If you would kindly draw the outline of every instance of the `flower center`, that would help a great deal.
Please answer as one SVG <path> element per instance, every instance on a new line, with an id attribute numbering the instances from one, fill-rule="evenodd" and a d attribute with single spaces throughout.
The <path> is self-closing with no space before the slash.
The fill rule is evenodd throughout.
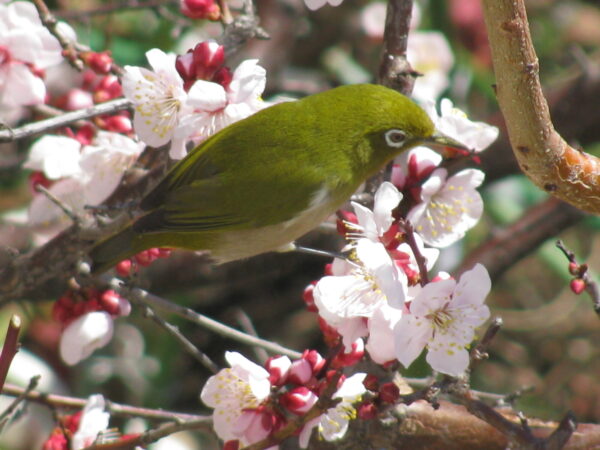
<path id="1" fill-rule="evenodd" d="M 426 316 L 427 319 L 430 320 L 436 330 L 443 332 L 447 331 L 453 322 L 455 318 L 447 311 L 446 306 L 448 305 L 444 305 L 444 307 L 435 311 L 436 312 L 431 313 Z"/>

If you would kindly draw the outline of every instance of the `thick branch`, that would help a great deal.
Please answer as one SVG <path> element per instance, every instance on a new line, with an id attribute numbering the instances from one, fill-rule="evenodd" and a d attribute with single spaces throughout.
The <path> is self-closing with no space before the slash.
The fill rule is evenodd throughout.
<path id="1" fill-rule="evenodd" d="M 570 147 L 556 131 L 552 125 L 547 103 L 543 95 L 539 79 L 539 63 L 532 44 L 523 0 L 484 0 L 484 14 L 490 42 L 497 84 L 496 90 L 499 103 L 506 122 L 508 132 L 513 150 L 523 172 L 537 185 L 546 191 L 586 211 L 600 213 L 600 167 L 598 159 Z"/>

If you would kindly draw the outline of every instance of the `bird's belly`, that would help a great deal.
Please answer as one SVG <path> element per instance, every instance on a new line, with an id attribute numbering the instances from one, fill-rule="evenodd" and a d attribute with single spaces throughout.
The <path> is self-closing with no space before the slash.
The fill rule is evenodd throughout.
<path id="1" fill-rule="evenodd" d="M 339 205 L 333 205 L 329 202 L 325 202 L 318 205 L 314 205 L 287 222 L 258 228 L 241 230 L 232 230 L 215 237 L 210 249 L 211 255 L 217 262 L 222 263 L 238 259 L 243 259 L 263 253 L 279 249 L 292 242 L 316 227 L 328 217 Z"/>

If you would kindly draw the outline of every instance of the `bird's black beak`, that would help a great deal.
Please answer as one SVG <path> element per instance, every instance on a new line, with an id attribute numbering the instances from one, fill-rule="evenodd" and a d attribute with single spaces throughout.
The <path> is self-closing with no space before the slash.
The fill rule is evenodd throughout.
<path id="1" fill-rule="evenodd" d="M 421 145 L 428 147 L 442 154 L 446 158 L 452 158 L 460 156 L 464 156 L 472 153 L 468 147 L 454 139 L 438 132 L 436 132 L 429 137 L 423 140 Z"/>

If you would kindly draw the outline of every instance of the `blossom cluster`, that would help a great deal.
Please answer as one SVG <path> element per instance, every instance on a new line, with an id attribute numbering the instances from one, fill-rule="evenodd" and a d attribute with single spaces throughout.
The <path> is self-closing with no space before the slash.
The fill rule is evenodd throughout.
<path id="1" fill-rule="evenodd" d="M 208 406 L 214 409 L 213 418 L 215 431 L 226 443 L 226 448 L 239 448 L 265 439 L 284 427 L 290 418 L 303 415 L 316 405 L 320 396 L 329 384 L 336 371 L 326 371 L 325 361 L 315 350 L 305 351 L 300 359 L 292 361 L 286 356 L 270 358 L 263 368 L 236 352 L 227 352 L 225 356 L 230 368 L 223 369 L 209 379 L 201 392 L 201 399 Z M 367 374 L 357 373 L 349 377 L 342 376 L 337 383 L 337 388 L 332 398 L 336 404 L 326 409 L 305 424 L 299 432 L 299 440 L 301 448 L 306 448 L 314 428 L 327 441 L 338 439 L 345 434 L 349 421 L 358 415 L 354 406 L 366 392 L 363 382 Z"/>

